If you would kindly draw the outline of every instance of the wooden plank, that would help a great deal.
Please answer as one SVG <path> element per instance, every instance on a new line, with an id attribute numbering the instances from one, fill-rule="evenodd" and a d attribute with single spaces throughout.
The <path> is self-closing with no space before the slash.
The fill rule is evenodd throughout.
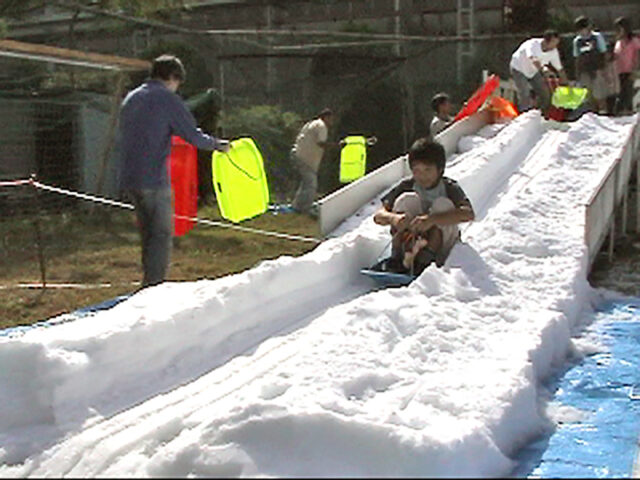
<path id="1" fill-rule="evenodd" d="M 151 63 L 145 60 L 121 57 L 112 55 L 93 53 L 56 47 L 45 45 L 28 43 L 5 39 L 0 41 L 0 56 L 4 52 L 15 54 L 14 56 L 18 56 L 23 55 L 28 58 L 38 57 L 53 61 L 57 60 L 62 61 L 80 62 L 97 67 L 109 67 L 124 70 L 148 70 Z"/>

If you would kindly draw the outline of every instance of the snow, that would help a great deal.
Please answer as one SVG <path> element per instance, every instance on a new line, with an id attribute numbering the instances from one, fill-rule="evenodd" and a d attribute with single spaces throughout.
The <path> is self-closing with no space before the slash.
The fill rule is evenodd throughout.
<path id="1" fill-rule="evenodd" d="M 508 124 L 504 123 L 497 123 L 493 124 L 489 124 L 483 127 L 474 134 L 472 135 L 463 136 L 458 143 L 458 153 L 465 153 L 483 144 L 485 140 L 493 137 L 503 129 Z"/>
<path id="2" fill-rule="evenodd" d="M 367 204 L 313 251 L 299 258 L 284 257 L 265 262 L 245 272 L 215 280 L 164 284 L 143 291 L 110 309 L 72 322 L 30 330 L 0 339 L 0 476 L 138 477 L 143 476 L 505 476 L 514 468 L 513 453 L 545 428 L 550 416 L 572 422 L 578 413 L 541 405 L 537 383 L 576 350 L 596 347 L 573 345 L 571 335 L 596 296 L 586 281 L 587 261 L 584 243 L 584 205 L 598 180 L 620 153 L 637 117 L 609 118 L 589 114 L 563 130 L 555 128 L 530 111 L 495 132 L 487 132 L 483 142 L 449 162 L 446 174 L 459 180 L 474 205 L 478 219 L 463 228 L 463 242 L 455 246 L 444 268 L 429 267 L 410 287 L 378 290 L 358 270 L 373 263 L 388 244 L 389 232 L 371 221 L 379 201 Z"/>

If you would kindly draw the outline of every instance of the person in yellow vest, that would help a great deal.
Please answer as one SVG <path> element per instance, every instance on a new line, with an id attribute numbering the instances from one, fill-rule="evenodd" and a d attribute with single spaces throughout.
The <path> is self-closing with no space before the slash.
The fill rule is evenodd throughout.
<path id="1" fill-rule="evenodd" d="M 333 113 L 330 109 L 324 108 L 317 117 L 304 124 L 297 136 L 291 151 L 291 159 L 300 175 L 301 179 L 291 206 L 295 212 L 313 214 L 312 208 L 317 192 L 317 173 L 326 147 L 334 143 L 328 141 L 328 131 L 333 122 Z"/>

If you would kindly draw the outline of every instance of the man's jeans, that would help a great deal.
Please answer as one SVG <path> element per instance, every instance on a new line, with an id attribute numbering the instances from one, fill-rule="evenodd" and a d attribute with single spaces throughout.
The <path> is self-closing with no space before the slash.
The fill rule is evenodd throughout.
<path id="1" fill-rule="evenodd" d="M 158 284 L 164 281 L 169 267 L 173 231 L 171 193 L 170 187 L 161 189 L 150 189 L 130 190 L 126 192 L 133 202 L 140 227 L 142 244 L 142 263 L 144 274 L 142 285 L 144 287 Z"/>
<path id="2" fill-rule="evenodd" d="M 305 162 L 299 158 L 291 151 L 291 159 L 301 177 L 300 183 L 292 203 L 292 207 L 297 211 L 306 213 L 310 212 L 317 193 L 317 172 Z"/>
<path id="3" fill-rule="evenodd" d="M 535 92 L 539 108 L 545 113 L 551 105 L 551 95 L 542 75 L 539 71 L 530 80 L 519 71 L 512 68 L 510 72 L 516 87 L 518 95 L 518 110 L 522 113 L 532 108 L 532 102 L 530 94 L 531 88 Z"/>

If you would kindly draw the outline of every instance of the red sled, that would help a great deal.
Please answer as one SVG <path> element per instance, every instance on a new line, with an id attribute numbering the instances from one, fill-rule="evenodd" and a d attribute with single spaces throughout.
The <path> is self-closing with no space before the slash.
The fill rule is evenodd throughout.
<path id="1" fill-rule="evenodd" d="M 171 186 L 173 193 L 174 215 L 174 236 L 179 237 L 185 235 L 194 227 L 195 221 L 190 219 L 197 217 L 197 203 L 198 189 L 197 166 L 197 148 L 177 136 L 172 136 L 172 140 L 169 166 L 170 170 Z M 184 217 L 189 218 L 178 218 L 177 216 Z"/>
<path id="2" fill-rule="evenodd" d="M 547 112 L 547 118 L 552 120 L 561 121 L 565 121 L 567 118 L 567 113 L 566 109 L 553 106 L 550 106 Z"/>
<path id="3" fill-rule="evenodd" d="M 460 120 L 475 113 L 484 103 L 487 98 L 494 92 L 499 85 L 500 81 L 498 75 L 492 74 L 481 87 L 480 86 L 467 101 L 464 106 L 455 117 L 454 121 Z"/>

